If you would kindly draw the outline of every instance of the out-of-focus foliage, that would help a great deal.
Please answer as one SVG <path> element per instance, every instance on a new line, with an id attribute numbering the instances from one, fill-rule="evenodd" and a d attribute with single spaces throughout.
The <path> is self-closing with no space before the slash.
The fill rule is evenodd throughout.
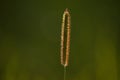
<path id="1" fill-rule="evenodd" d="M 120 80 L 120 46 L 119 48 L 120 42 L 120 36 L 119 38 L 120 30 L 120 11 L 119 13 L 120 8 L 119 1 L 115 0 L 55 0 L 27 0 L 2 0 L 0 3 L 0 80 L 63 80 L 63 67 L 60 63 L 60 35 L 62 15 L 66 7 L 70 9 L 71 16 L 72 22 L 71 20 L 72 25 L 71 30 L 71 41 L 70 58 L 69 65 L 67 68 L 67 80 Z"/>

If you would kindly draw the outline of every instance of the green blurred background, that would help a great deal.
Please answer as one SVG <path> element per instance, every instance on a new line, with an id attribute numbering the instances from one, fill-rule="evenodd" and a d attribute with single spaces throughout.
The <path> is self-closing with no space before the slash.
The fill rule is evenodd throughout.
<path id="1" fill-rule="evenodd" d="M 120 36 L 119 38 L 120 30 L 120 6 L 118 0 L 1 0 L 0 3 L 0 80 L 63 80 L 63 67 L 60 63 L 60 35 L 62 16 L 63 12 L 66 8 L 70 8 L 72 28 L 71 29 L 71 43 L 70 56 L 69 65 L 67 68 L 67 80 L 120 80 Z"/>

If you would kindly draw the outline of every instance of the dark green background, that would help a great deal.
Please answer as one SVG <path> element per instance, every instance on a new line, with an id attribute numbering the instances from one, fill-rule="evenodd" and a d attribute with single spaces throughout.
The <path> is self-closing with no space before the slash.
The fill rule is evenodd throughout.
<path id="1" fill-rule="evenodd" d="M 60 34 L 62 18 L 63 11 L 67 8 L 70 10 L 71 16 L 71 43 L 70 56 L 69 65 L 67 68 L 67 80 L 120 80 L 120 35 L 119 37 L 120 31 L 120 9 L 119 0 L 62 0 L 1 0 L 0 3 L 0 80 L 63 80 L 63 67 L 60 63 Z"/>

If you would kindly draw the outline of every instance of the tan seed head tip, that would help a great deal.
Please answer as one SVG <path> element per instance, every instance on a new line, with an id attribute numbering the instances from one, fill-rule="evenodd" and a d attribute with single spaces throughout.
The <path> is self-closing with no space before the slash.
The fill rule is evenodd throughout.
<path id="1" fill-rule="evenodd" d="M 67 7 L 64 12 L 69 13 L 69 9 Z"/>

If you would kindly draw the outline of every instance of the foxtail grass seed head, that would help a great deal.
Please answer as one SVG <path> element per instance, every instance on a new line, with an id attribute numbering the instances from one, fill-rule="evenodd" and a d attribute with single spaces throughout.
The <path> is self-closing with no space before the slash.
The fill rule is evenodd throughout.
<path id="1" fill-rule="evenodd" d="M 61 50 L 60 51 L 61 51 L 61 63 L 64 67 L 68 66 L 68 61 L 69 61 L 69 52 L 70 52 L 70 30 L 71 30 L 70 27 L 71 27 L 71 17 L 70 16 L 69 10 L 66 8 L 66 10 L 64 11 L 64 13 L 63 13 L 63 17 L 62 17 L 62 26 L 61 26 Z M 67 31 L 65 31 L 65 27 Z M 64 41 L 66 41 L 65 43 Z M 65 35 L 66 34 L 66 36 Z M 66 38 L 65 37 L 66 37 Z M 66 39 L 66 40 L 65 40 Z M 65 51 L 64 51 L 65 50 Z"/>

